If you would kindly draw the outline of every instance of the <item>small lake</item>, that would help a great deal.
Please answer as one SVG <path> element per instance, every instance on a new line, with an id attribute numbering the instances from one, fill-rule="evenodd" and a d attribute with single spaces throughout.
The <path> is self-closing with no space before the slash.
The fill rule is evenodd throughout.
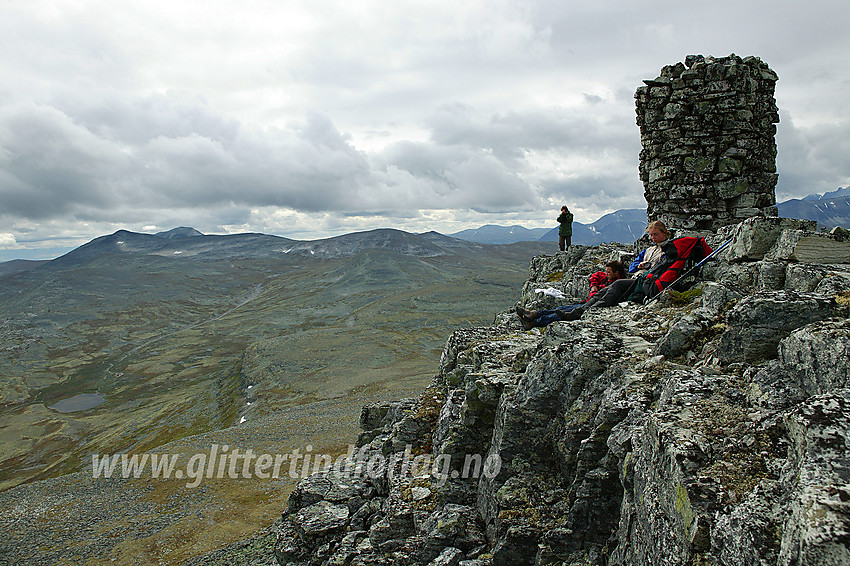
<path id="1" fill-rule="evenodd" d="M 70 398 L 61 400 L 54 404 L 48 407 L 61 413 L 67 413 L 89 409 L 97 406 L 101 404 L 106 400 L 104 396 L 100 394 L 88 394 L 80 394 Z"/>

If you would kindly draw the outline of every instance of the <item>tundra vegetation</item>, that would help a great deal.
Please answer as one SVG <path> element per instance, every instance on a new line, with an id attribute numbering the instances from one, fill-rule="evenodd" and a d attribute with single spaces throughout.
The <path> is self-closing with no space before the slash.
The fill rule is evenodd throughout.
<path id="1" fill-rule="evenodd" d="M 0 519 L 4 532 L 0 556 L 31 565 L 103 560 L 110 563 L 177 562 L 224 545 L 270 524 L 278 515 L 294 480 L 287 475 L 276 480 L 213 478 L 190 490 L 185 480 L 153 478 L 92 479 L 92 454 L 180 453 L 180 467 L 194 454 L 207 454 L 213 444 L 275 455 L 312 445 L 315 453 L 344 453 L 363 404 L 421 392 L 435 374 L 446 335 L 456 328 L 487 323 L 524 281 L 528 257 L 552 246 L 538 243 L 486 246 L 430 234 L 415 235 L 388 229 L 307 243 L 257 234 L 166 238 L 123 231 L 99 238 L 61 258 L 0 279 L 0 423 Z M 105 401 L 87 410 L 63 412 L 50 408 L 81 394 L 100 394 Z"/>

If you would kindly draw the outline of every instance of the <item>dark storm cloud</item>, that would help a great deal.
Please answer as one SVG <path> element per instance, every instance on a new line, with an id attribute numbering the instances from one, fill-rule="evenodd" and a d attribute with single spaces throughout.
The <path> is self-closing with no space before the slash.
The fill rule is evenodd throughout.
<path id="1" fill-rule="evenodd" d="M 371 159 L 352 145 L 350 137 L 341 133 L 327 117 L 314 113 L 287 129 L 252 130 L 214 114 L 203 101 L 156 95 L 146 99 L 98 104 L 67 104 L 66 112 L 47 106 L 16 108 L 0 117 L 0 131 L 5 149 L 4 171 L 9 177 L 3 189 L 4 211 L 33 219 L 72 214 L 108 218 L 109 212 L 121 207 L 142 209 L 228 205 L 288 207 L 305 211 L 385 210 L 388 205 L 399 211 L 411 208 L 463 208 L 492 211 L 530 206 L 536 200 L 528 182 L 518 176 L 515 161 L 523 152 L 508 150 L 512 138 L 533 148 L 558 146 L 557 133 L 542 127 L 552 122 L 539 116 L 498 118 L 478 129 L 467 122 L 450 134 L 437 118 L 432 143 L 399 142 Z"/>
<path id="2" fill-rule="evenodd" d="M 66 214 L 72 204 L 107 208 L 115 203 L 115 193 L 109 181 L 117 176 L 129 166 L 129 159 L 115 146 L 74 123 L 69 117 L 53 108 L 28 104 L 4 109 L 0 115 L 0 164 L 4 172 L 4 181 L 0 186 L 0 198 L 3 213 L 36 219 Z"/>

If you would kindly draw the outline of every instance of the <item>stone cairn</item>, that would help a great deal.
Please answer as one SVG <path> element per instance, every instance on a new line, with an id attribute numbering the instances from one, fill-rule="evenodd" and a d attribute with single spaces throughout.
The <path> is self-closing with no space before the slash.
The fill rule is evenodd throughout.
<path id="1" fill-rule="evenodd" d="M 774 190 L 778 178 L 775 162 L 777 151 L 774 137 L 779 116 L 774 96 L 777 75 L 758 57 L 741 58 L 733 54 L 727 57 L 717 58 L 694 55 L 686 57 L 685 64 L 666 65 L 658 78 L 646 81 L 635 93 L 637 122 L 641 132 L 640 177 L 644 185 L 649 220 L 661 220 L 672 227 L 687 230 L 713 230 L 755 216 L 777 216 Z"/>

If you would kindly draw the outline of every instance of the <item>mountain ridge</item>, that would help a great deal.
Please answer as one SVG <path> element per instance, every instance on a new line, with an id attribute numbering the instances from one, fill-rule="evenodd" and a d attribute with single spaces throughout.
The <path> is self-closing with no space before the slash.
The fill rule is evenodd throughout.
<path id="1" fill-rule="evenodd" d="M 816 221 L 820 230 L 827 230 L 836 226 L 844 228 L 850 228 L 850 196 L 840 196 L 827 198 L 825 194 L 823 199 L 794 199 L 780 203 L 777 207 L 779 211 L 779 216 L 785 218 L 802 218 Z M 850 192 L 850 189 L 843 189 L 839 191 L 834 192 Z"/>
<path id="2" fill-rule="evenodd" d="M 180 245 L 195 238 L 225 238 L 230 236 L 280 238 L 279 243 L 294 242 L 293 250 L 310 253 L 336 242 L 358 241 L 363 236 L 353 236 L 385 231 L 407 233 L 402 230 L 386 228 L 353 232 L 337 236 L 312 240 L 296 240 L 280 236 L 257 233 L 229 234 L 204 234 L 192 227 L 182 226 L 152 234 L 120 230 L 110 235 L 101 236 L 58 257 L 64 257 L 71 253 L 97 241 L 121 234 L 128 234 L 135 238 L 142 236 L 158 239 L 148 241 L 152 247 L 157 247 L 164 253 L 168 251 L 186 253 Z M 776 204 L 780 217 L 813 220 L 817 222 L 820 229 L 838 226 L 850 229 L 850 187 L 820 194 L 811 194 L 799 199 L 792 199 Z M 596 245 L 606 242 L 632 243 L 643 235 L 646 223 L 646 209 L 621 209 L 604 215 L 589 225 L 574 221 L 572 245 Z M 467 229 L 445 235 L 435 231 L 422 233 L 457 239 L 480 244 L 499 245 L 528 241 L 558 242 L 557 228 L 539 228 L 529 229 L 519 225 L 504 226 L 493 224 L 487 224 L 477 228 Z M 25 271 L 9 265 L 9 261 L 0 262 L 0 278 L 15 272 Z M 337 245 L 335 254 L 344 253 L 345 245 Z M 168 242 L 176 246 L 169 249 Z M 443 247 L 451 245 L 443 241 Z M 330 254 L 329 248 L 322 253 Z"/>
<path id="3" fill-rule="evenodd" d="M 443 256 L 461 252 L 472 253 L 480 249 L 481 244 L 457 239 L 434 232 L 415 234 L 392 228 L 384 228 L 350 233 L 317 240 L 294 240 L 280 236 L 257 233 L 218 235 L 203 234 L 192 228 L 180 228 L 157 234 L 140 233 L 122 229 L 110 234 L 99 236 L 55 259 L 36 262 L 28 260 L 14 260 L 0 263 L 0 278 L 39 269 L 49 271 L 76 267 L 97 257 L 121 254 L 162 256 L 176 259 L 195 256 L 208 260 L 236 257 L 244 259 L 268 259 L 290 255 L 330 259 L 352 256 L 364 249 L 393 249 L 403 254 L 427 257 Z"/>
<path id="4" fill-rule="evenodd" d="M 784 218 L 812 220 L 818 222 L 818 229 L 827 229 L 837 226 L 850 229 L 850 188 L 839 188 L 838 190 L 822 194 L 809 195 L 800 199 L 791 199 L 777 204 L 778 216 Z M 573 222 L 572 245 L 596 245 L 607 242 L 631 243 L 637 240 L 643 235 L 647 222 L 645 209 L 621 209 L 605 215 L 590 224 Z M 558 228 L 529 230 L 517 225 L 509 226 L 502 226 L 490 224 L 477 229 L 469 229 L 451 234 L 452 237 L 490 244 L 500 244 L 530 239 L 540 230 L 544 231 L 537 241 L 558 242 Z"/>
<path id="5" fill-rule="evenodd" d="M 204 234 L 194 228 L 188 227 L 177 227 L 172 229 L 154 234 L 155 236 L 167 239 L 184 238 L 199 236 L 203 236 Z"/>

